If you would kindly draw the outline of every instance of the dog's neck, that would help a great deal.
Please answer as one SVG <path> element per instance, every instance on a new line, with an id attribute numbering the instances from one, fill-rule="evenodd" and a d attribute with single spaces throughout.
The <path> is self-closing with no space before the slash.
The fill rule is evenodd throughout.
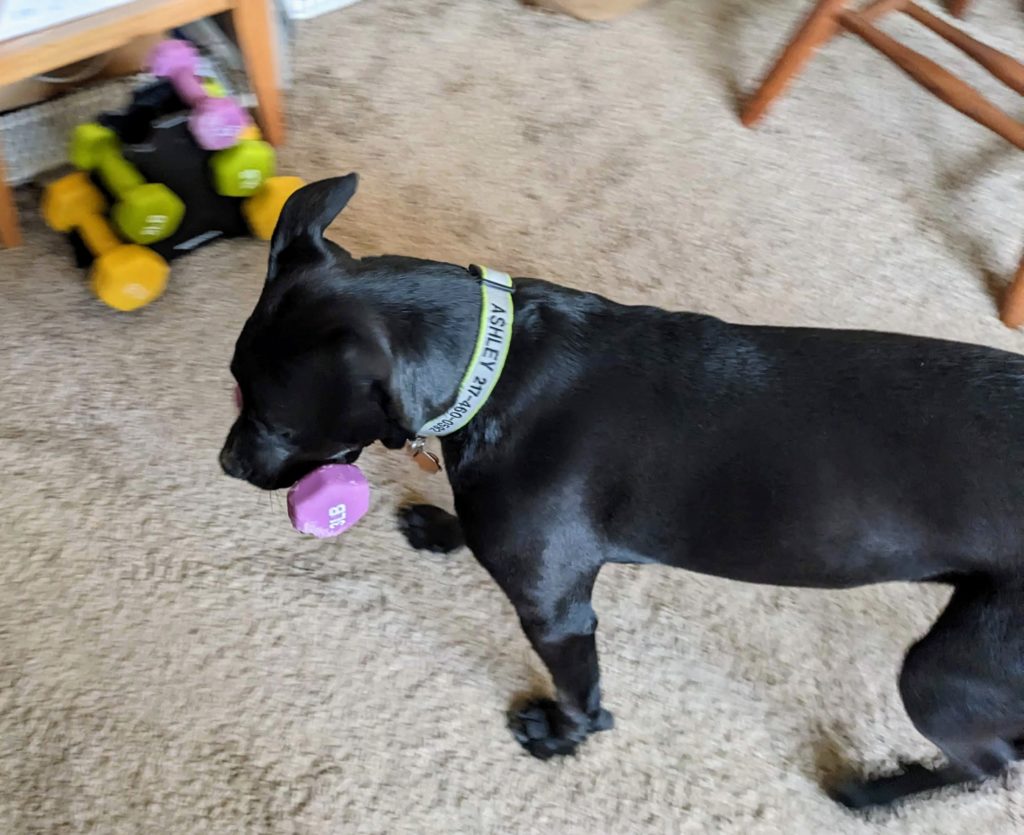
<path id="1" fill-rule="evenodd" d="M 369 282 L 359 290 L 361 301 L 370 303 L 378 315 L 375 324 L 390 352 L 391 372 L 387 386 L 393 417 L 411 438 L 426 422 L 440 414 L 451 404 L 470 363 L 479 333 L 481 294 L 479 282 L 466 271 L 456 267 L 438 264 L 436 268 L 406 277 L 397 285 L 383 285 L 378 281 Z"/>

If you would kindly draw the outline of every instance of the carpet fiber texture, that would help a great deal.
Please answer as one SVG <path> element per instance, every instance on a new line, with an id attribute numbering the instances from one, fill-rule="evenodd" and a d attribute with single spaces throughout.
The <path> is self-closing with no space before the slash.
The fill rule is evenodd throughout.
<path id="1" fill-rule="evenodd" d="M 748 586 L 652 567 L 607 569 L 596 591 L 606 699 L 619 724 L 568 761 L 539 763 L 522 754 L 503 725 L 511 696 L 546 681 L 505 599 L 467 552 L 442 558 L 411 553 L 394 528 L 394 510 L 411 497 L 449 505 L 446 481 L 421 474 L 403 455 L 372 449 L 361 462 L 375 489 L 369 517 L 339 541 L 309 541 L 290 531 L 282 501 L 220 476 L 215 457 L 234 414 L 228 363 L 234 339 L 260 290 L 267 247 L 249 239 L 214 244 L 176 263 L 167 296 L 136 315 L 117 315 L 90 298 L 63 242 L 34 215 L 38 192 L 24 189 L 26 245 L 0 256 L 0 811 L 1 833 L 834 833 L 1012 833 L 1024 829 L 1024 774 L 969 792 L 953 792 L 866 819 L 846 814 L 818 786 L 850 765 L 884 771 L 904 757 L 935 756 L 902 712 L 895 683 L 902 652 L 938 615 L 947 591 L 898 585 L 829 593 Z M 1005 330 L 996 320 L 993 292 L 1008 278 L 1024 244 L 1024 156 L 924 93 L 863 44 L 846 37 L 826 48 L 756 133 L 738 126 L 734 97 L 757 79 L 809 0 L 662 0 L 612 24 L 588 25 L 502 2 L 370 0 L 297 27 L 288 143 L 280 167 L 308 178 L 359 170 L 363 188 L 329 234 L 359 254 L 393 252 L 496 267 L 598 291 L 621 301 L 703 311 L 736 321 L 869 328 L 926 334 L 1024 350 L 1024 335 Z M 1024 16 L 1014 0 L 977 0 L 968 27 L 1008 51 L 1024 43 Z M 1015 114 L 1021 102 L 904 18 L 883 25 L 946 60 Z"/>

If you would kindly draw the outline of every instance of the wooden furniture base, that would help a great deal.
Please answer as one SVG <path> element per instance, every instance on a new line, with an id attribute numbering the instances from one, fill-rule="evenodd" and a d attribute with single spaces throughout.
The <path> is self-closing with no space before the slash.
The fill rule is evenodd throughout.
<path id="1" fill-rule="evenodd" d="M 13 192 L 6 180 L 6 171 L 0 155 L 0 243 L 7 247 L 15 247 L 21 245 L 21 232 Z"/>
<path id="2" fill-rule="evenodd" d="M 748 128 L 757 123 L 819 48 L 843 31 L 855 34 L 894 63 L 909 76 L 938 98 L 1024 151 L 1024 123 L 1012 117 L 967 83 L 924 55 L 904 45 L 874 25 L 875 20 L 890 12 L 902 12 L 963 52 L 1009 88 L 1024 96 L 1024 63 L 979 41 L 911 0 L 876 0 L 858 9 L 851 9 L 851 0 L 817 0 L 813 9 L 741 112 L 741 120 Z M 1001 318 L 1009 327 L 1024 325 L 1024 263 L 1024 259 L 1002 303 Z M 965 13 L 969 0 L 949 0 L 949 11 L 959 17 Z"/>
<path id="3" fill-rule="evenodd" d="M 231 15 L 250 81 L 258 103 L 256 117 L 265 138 L 275 146 L 285 141 L 280 96 L 277 83 L 276 46 L 272 24 L 270 0 L 134 0 L 112 9 L 17 38 L 0 42 L 0 87 L 121 47 L 136 38 L 166 31 L 214 14 L 227 13 Z M 2 152 L 0 148 L 0 242 L 9 247 L 17 246 L 21 239 L 13 193 L 5 181 Z"/>
<path id="4" fill-rule="evenodd" d="M 1024 255 L 1021 261 L 1014 279 L 1005 293 L 1001 307 L 1001 319 L 1008 327 L 1016 328 L 1024 324 Z"/>

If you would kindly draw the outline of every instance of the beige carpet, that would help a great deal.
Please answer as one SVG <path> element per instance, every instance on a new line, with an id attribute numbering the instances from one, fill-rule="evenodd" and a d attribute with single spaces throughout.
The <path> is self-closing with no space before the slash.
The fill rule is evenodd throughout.
<path id="1" fill-rule="evenodd" d="M 896 586 L 835 593 L 749 587 L 656 568 L 607 569 L 596 594 L 607 703 L 619 720 L 572 761 L 543 764 L 522 755 L 502 724 L 509 696 L 542 678 L 507 603 L 468 554 L 423 558 L 405 548 L 391 521 L 395 506 L 412 495 L 447 504 L 446 482 L 421 475 L 402 455 L 373 451 L 362 460 L 376 490 L 371 515 L 339 542 L 308 542 L 290 531 L 282 503 L 219 476 L 215 456 L 234 412 L 227 366 L 233 340 L 259 291 L 266 248 L 253 240 L 217 244 L 177 263 L 167 297 L 135 316 L 116 315 L 88 297 L 61 241 L 32 216 L 34 193 L 24 192 L 27 246 L 0 256 L 0 785 L 0 833 L 776 833 L 1007 833 L 1024 826 L 1024 779 L 908 805 L 896 815 L 865 821 L 837 809 L 819 790 L 819 780 L 848 761 L 878 770 L 933 751 L 904 718 L 894 683 L 902 652 L 944 603 L 942 590 Z M 665 0 L 613 25 L 590 26 L 522 10 L 511 0 L 370 0 L 298 27 L 290 141 L 282 166 L 308 178 L 359 169 L 364 187 L 333 233 L 360 254 L 386 251 L 494 265 L 639 302 L 708 311 L 734 320 L 879 328 L 951 337 L 1024 351 L 1024 337 L 998 325 L 990 288 L 1009 276 L 1024 239 L 1024 156 L 929 98 L 866 47 L 848 38 L 827 50 L 757 134 L 737 126 L 732 95 L 757 75 L 808 0 Z M 978 0 L 972 23 L 1006 49 L 1024 42 L 1024 17 L 1013 0 Z M 1016 102 L 983 76 L 972 74 L 1008 108 Z"/>

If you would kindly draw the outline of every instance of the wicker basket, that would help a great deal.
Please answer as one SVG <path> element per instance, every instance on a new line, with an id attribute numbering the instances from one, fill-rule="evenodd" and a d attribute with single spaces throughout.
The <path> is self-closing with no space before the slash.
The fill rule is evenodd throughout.
<path id="1" fill-rule="evenodd" d="M 137 76 L 98 83 L 48 101 L 0 115 L 0 145 L 3 149 L 8 182 L 15 185 L 29 181 L 44 172 L 65 164 L 67 160 L 67 142 L 72 130 L 77 124 L 94 119 L 99 112 L 118 108 L 128 104 L 133 86 L 139 81 Z"/>
<path id="2" fill-rule="evenodd" d="M 288 17 L 293 20 L 303 20 L 313 18 L 340 9 L 357 2 L 357 0 L 282 0 L 282 4 Z"/>
<path id="3" fill-rule="evenodd" d="M 100 112 L 119 110 L 130 102 L 132 90 L 141 84 L 152 81 L 152 76 L 141 74 L 94 82 L 64 95 L 20 109 L 0 114 L 0 146 L 4 152 L 8 182 L 13 185 L 24 183 L 67 162 L 67 142 L 74 127 L 83 122 L 94 120 Z M 200 65 L 201 73 L 218 79 L 226 90 L 237 98 L 245 108 L 254 105 L 253 97 L 244 87 L 246 80 L 240 59 L 233 55 L 235 48 L 224 37 L 218 28 L 197 22 L 181 29 L 205 50 Z M 282 43 L 282 63 L 287 64 L 286 44 Z"/>

